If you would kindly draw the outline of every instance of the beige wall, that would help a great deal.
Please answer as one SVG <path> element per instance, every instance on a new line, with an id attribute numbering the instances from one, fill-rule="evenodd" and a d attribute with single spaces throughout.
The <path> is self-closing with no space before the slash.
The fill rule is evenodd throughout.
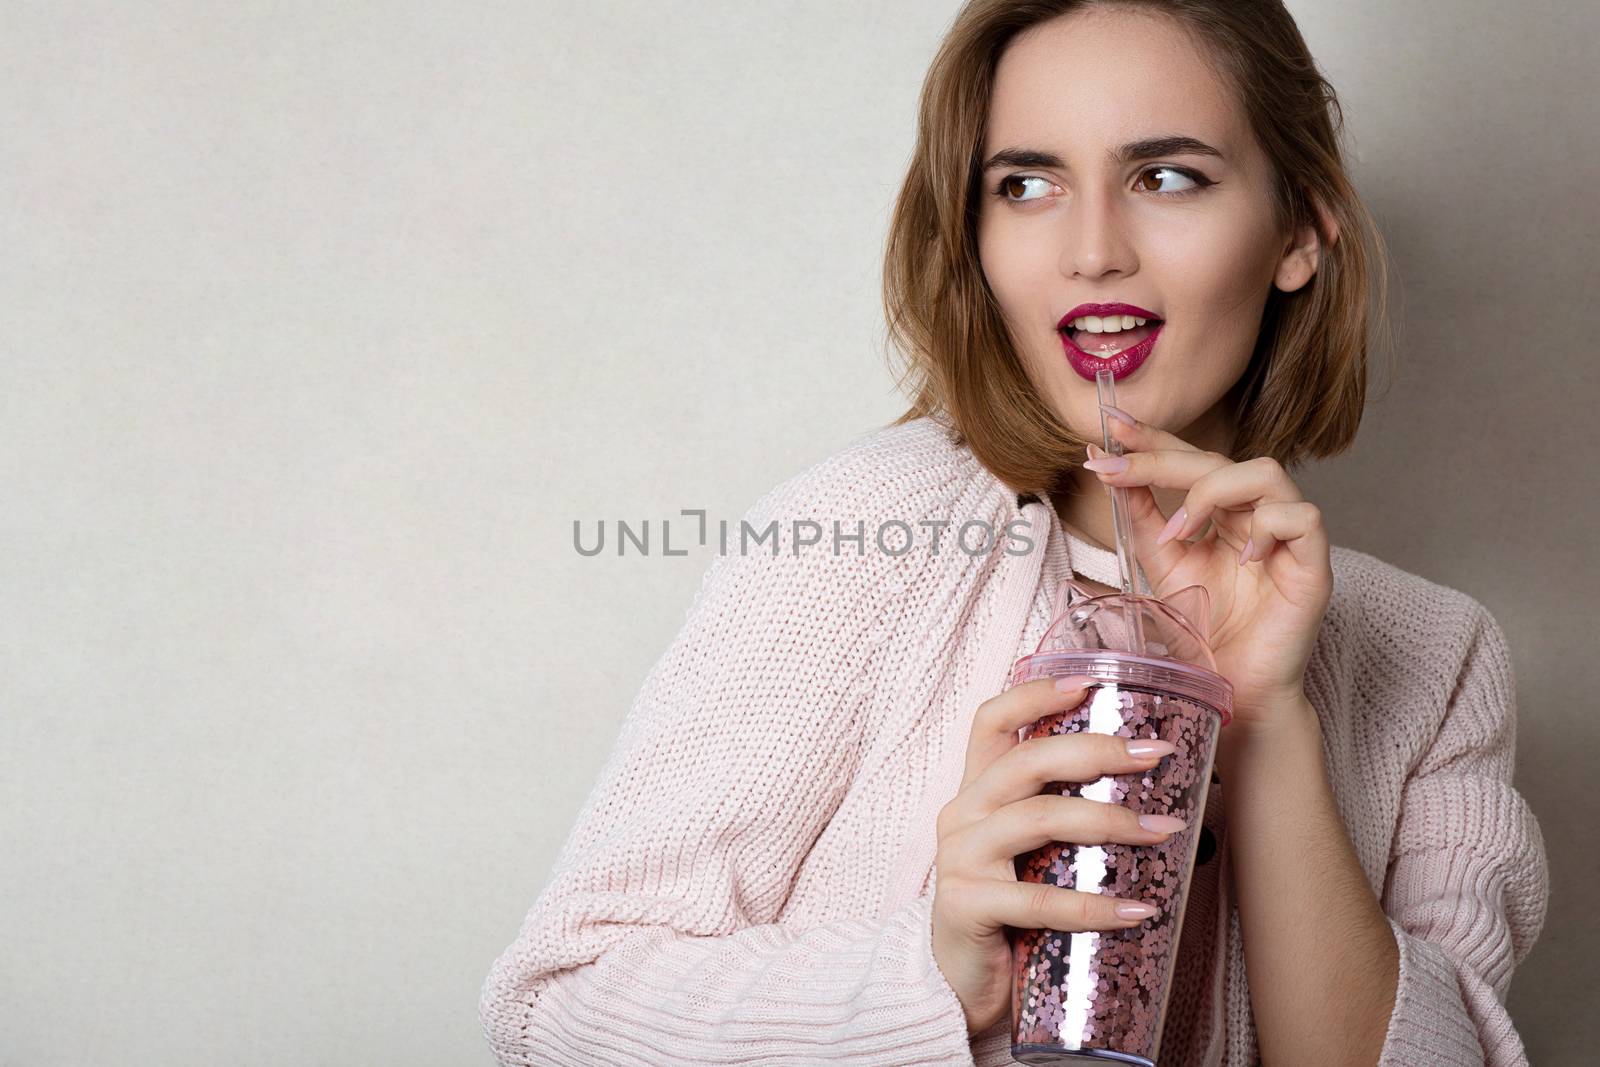
<path id="1" fill-rule="evenodd" d="M 898 411 L 878 354 L 877 257 L 922 74 L 955 3 L 621 3 L 8 5 L 1 42 L 3 336 L 0 736 L 1 1062 L 23 1064 L 487 1064 L 475 1014 L 478 985 L 533 899 L 646 671 L 676 630 L 709 556 L 582 559 L 570 546 L 573 519 L 658 517 L 691 507 L 734 520 L 762 491 Z M 1520 690 L 1519 778 L 1549 842 L 1556 889 L 1545 936 L 1515 980 L 1510 1005 L 1537 1064 L 1578 1063 L 1596 1046 L 1593 797 L 1600 667 L 1589 620 L 1600 593 L 1595 571 L 1597 115 L 1592 48 L 1600 18 L 1595 4 L 1298 0 L 1291 7 L 1347 102 L 1360 183 L 1391 237 L 1403 275 L 1405 362 L 1351 455 L 1302 476 L 1340 541 L 1472 594 L 1492 608 L 1511 640 Z"/>

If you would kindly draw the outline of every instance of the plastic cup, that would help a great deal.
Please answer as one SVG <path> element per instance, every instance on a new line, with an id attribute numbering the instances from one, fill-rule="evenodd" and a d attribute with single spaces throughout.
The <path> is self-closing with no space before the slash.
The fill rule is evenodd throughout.
<path id="1" fill-rule="evenodd" d="M 1152 845 L 1050 843 L 1015 859 L 1018 880 L 1149 902 L 1161 910 L 1134 927 L 1103 931 L 1010 930 L 1013 976 L 1011 1054 L 1016 1061 L 1033 1064 L 1155 1064 L 1220 728 L 1231 718 L 1232 686 L 1212 669 L 1204 632 L 1167 601 L 1118 593 L 1097 596 L 1069 582 L 1058 600 L 1059 612 L 1039 650 L 1014 664 L 1011 686 L 1042 677 L 1088 675 L 1095 680 L 1079 707 L 1041 719 L 1022 731 L 1021 738 L 1083 732 L 1171 741 L 1177 750 L 1146 771 L 1104 777 L 1088 783 L 1051 782 L 1043 792 L 1123 805 L 1140 814 L 1177 815 L 1187 827 Z M 1145 644 L 1144 656 L 1119 649 L 1136 614 Z M 1192 586 L 1178 596 L 1205 606 L 1204 589 Z"/>

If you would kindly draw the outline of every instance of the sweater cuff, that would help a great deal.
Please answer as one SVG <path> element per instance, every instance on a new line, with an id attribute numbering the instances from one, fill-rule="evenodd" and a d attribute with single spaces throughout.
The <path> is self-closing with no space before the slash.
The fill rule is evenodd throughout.
<path id="1" fill-rule="evenodd" d="M 1399 973 L 1394 1006 L 1377 1067 L 1483 1067 L 1487 1064 L 1528 1064 L 1514 1029 L 1487 1042 L 1469 1013 L 1455 962 L 1440 946 L 1411 934 L 1390 915 L 1388 919 L 1398 947 Z M 1500 1054 L 1490 1055 L 1486 1046 L 1495 1046 Z"/>
<path id="2" fill-rule="evenodd" d="M 880 920 L 850 919 L 798 931 L 772 925 L 745 929 L 726 937 L 690 937 L 662 928 L 617 944 L 593 963 L 547 976 L 536 993 L 494 998 L 489 1003 L 515 1005 L 515 1014 L 489 1014 L 486 1029 L 502 1063 L 576 1066 L 596 1061 L 690 1065 L 745 1063 L 753 1057 L 776 1064 L 848 1063 L 865 1067 L 975 1067 L 962 1006 L 932 957 L 931 894 L 907 902 Z"/>
<path id="3" fill-rule="evenodd" d="M 967 1034 L 966 1011 L 937 964 L 933 954 L 931 913 L 934 893 L 930 892 L 907 904 L 901 911 L 911 919 L 910 928 L 915 931 L 915 944 L 907 946 L 907 957 L 913 969 L 919 970 L 925 965 L 929 998 L 928 1007 L 934 1014 L 934 1031 L 953 1035 L 945 1058 L 938 1062 L 954 1067 L 975 1067 L 971 1039 Z"/>

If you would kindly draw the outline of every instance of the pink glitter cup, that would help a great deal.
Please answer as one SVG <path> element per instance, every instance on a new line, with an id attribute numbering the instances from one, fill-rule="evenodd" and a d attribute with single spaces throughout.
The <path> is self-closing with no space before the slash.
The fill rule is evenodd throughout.
<path id="1" fill-rule="evenodd" d="M 1153 902 L 1162 910 L 1135 927 L 1104 931 L 1009 930 L 1013 958 L 1012 1057 L 1028 1064 L 1127 1064 L 1155 1067 L 1218 734 L 1231 717 L 1232 685 L 1218 673 L 1208 640 L 1209 598 L 1204 586 L 1190 586 L 1165 599 L 1117 592 L 1099 595 L 1070 580 L 1058 590 L 1051 624 L 1035 652 L 1014 664 L 1010 686 L 1046 676 L 1088 675 L 1096 681 L 1077 708 L 1037 720 L 1020 738 L 1082 732 L 1169 740 L 1177 750 L 1142 775 L 1105 776 L 1091 783 L 1049 783 L 1043 792 L 1121 804 L 1141 814 L 1168 814 L 1184 819 L 1186 828 L 1153 845 L 1051 843 L 1015 859 L 1018 880 Z"/>

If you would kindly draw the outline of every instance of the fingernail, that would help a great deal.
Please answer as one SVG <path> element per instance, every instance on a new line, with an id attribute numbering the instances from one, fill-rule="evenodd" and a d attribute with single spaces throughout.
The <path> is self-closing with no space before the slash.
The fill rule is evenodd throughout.
<path id="1" fill-rule="evenodd" d="M 1054 684 L 1055 689 L 1062 692 L 1082 687 L 1093 680 L 1087 676 L 1077 675 L 1079 676 L 1065 676 L 1057 679 Z"/>
<path id="2" fill-rule="evenodd" d="M 1104 473 L 1118 473 L 1127 469 L 1130 461 L 1126 456 L 1108 456 L 1091 459 L 1085 462 L 1082 466 L 1092 471 Z"/>
<path id="3" fill-rule="evenodd" d="M 1160 546 L 1175 537 L 1185 524 L 1188 514 L 1185 507 L 1180 506 L 1172 515 L 1157 538 L 1156 545 Z"/>
<path id="4" fill-rule="evenodd" d="M 1125 424 L 1131 428 L 1137 428 L 1137 421 L 1130 415 L 1124 411 L 1114 406 L 1107 404 L 1100 404 L 1099 407 L 1109 415 Z"/>
<path id="5" fill-rule="evenodd" d="M 1145 758 L 1163 756 L 1173 753 L 1177 748 L 1173 743 L 1165 740 L 1151 738 L 1130 740 L 1125 743 L 1126 750 L 1131 757 L 1138 758 Z"/>
<path id="6" fill-rule="evenodd" d="M 1115 909 L 1116 913 L 1120 918 L 1131 919 L 1139 919 L 1151 917 L 1156 914 L 1157 910 L 1154 906 L 1144 903 L 1126 902 L 1116 905 Z"/>
<path id="7" fill-rule="evenodd" d="M 1138 822 L 1143 829 L 1154 832 L 1169 833 L 1184 829 L 1188 825 L 1185 821 L 1172 816 L 1155 814 L 1148 814 L 1139 816 Z"/>
<path id="8" fill-rule="evenodd" d="M 1241 567 L 1247 561 L 1253 549 L 1253 538 L 1247 540 L 1246 544 L 1241 551 L 1238 559 L 1238 563 Z"/>

